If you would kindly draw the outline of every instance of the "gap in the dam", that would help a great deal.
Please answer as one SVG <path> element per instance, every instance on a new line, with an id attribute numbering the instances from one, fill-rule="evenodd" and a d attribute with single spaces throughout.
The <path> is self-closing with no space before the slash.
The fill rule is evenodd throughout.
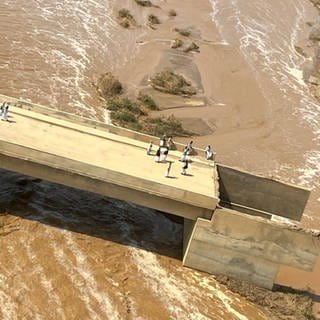
<path id="1" fill-rule="evenodd" d="M 176 259 L 182 260 L 183 250 L 183 235 L 184 229 L 183 218 L 123 201 L 72 188 L 1 169 L 0 174 L 0 222 L 5 220 L 6 214 L 29 220 L 56 228 L 107 240 L 124 245 L 138 248 Z"/>
<path id="2" fill-rule="evenodd" d="M 271 219 L 272 215 L 277 215 L 291 220 L 300 221 L 305 207 L 309 197 L 310 191 L 293 185 L 286 184 L 268 177 L 254 175 L 244 171 L 229 167 L 217 164 L 219 199 L 219 204 L 221 207 L 237 211 L 237 212 L 261 217 L 267 219 Z"/>

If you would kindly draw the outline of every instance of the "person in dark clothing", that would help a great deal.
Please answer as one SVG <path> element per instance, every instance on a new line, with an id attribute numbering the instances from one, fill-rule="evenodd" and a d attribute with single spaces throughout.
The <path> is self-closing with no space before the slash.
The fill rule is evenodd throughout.
<path id="1" fill-rule="evenodd" d="M 165 178 L 166 176 L 168 178 L 170 173 L 171 165 L 172 167 L 172 163 L 170 160 L 169 165 L 165 174 Z"/>
<path id="2" fill-rule="evenodd" d="M 187 173 L 186 171 L 188 168 L 188 160 L 186 160 L 183 165 L 182 168 L 181 174 L 184 175 L 188 174 Z"/>
<path id="3" fill-rule="evenodd" d="M 148 146 L 147 149 L 147 155 L 150 155 L 152 151 L 152 147 L 153 147 L 152 141 L 151 141 Z"/>
<path id="4" fill-rule="evenodd" d="M 3 105 L 3 109 L 1 106 L 2 111 L 1 109 L 2 113 L 2 120 L 7 121 L 8 121 L 8 113 L 9 105 L 10 104 L 6 103 L 4 104 Z"/>
<path id="5" fill-rule="evenodd" d="M 160 147 L 159 147 L 156 152 L 156 154 L 154 160 L 156 162 L 160 162 L 160 158 L 161 152 Z"/>
<path id="6" fill-rule="evenodd" d="M 164 162 L 166 162 L 166 159 L 168 155 L 169 151 L 168 147 L 164 152 L 163 152 L 161 161 Z"/>
<path id="7" fill-rule="evenodd" d="M 5 102 L 1 105 L 0 110 L 0 116 L 2 116 L 5 108 L 6 106 L 6 102 Z"/>

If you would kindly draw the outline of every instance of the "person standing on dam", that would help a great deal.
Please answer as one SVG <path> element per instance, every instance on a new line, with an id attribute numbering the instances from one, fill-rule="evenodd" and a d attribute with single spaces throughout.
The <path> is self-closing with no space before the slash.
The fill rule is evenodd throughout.
<path id="1" fill-rule="evenodd" d="M 147 149 L 147 155 L 150 155 L 152 150 L 153 145 L 152 141 L 151 141 L 148 146 Z"/>
<path id="2" fill-rule="evenodd" d="M 4 103 L 1 107 L 2 120 L 4 121 L 8 121 L 8 115 L 9 103 Z"/>
<path id="3" fill-rule="evenodd" d="M 156 162 L 160 162 L 160 158 L 161 152 L 160 147 L 159 147 L 156 152 L 156 154 L 154 158 L 155 163 Z"/>
<path id="4" fill-rule="evenodd" d="M 166 162 L 167 157 L 169 152 L 169 148 L 167 147 L 165 151 L 163 153 L 161 157 L 161 162 Z"/>
<path id="5" fill-rule="evenodd" d="M 180 161 L 185 162 L 187 157 L 188 151 L 187 147 L 186 145 L 181 156 Z"/>
<path id="6" fill-rule="evenodd" d="M 185 146 L 185 150 L 188 156 L 189 155 L 192 153 L 193 149 L 193 142 L 192 140 Z"/>
<path id="7" fill-rule="evenodd" d="M 183 163 L 181 174 L 183 175 L 187 175 L 187 171 L 186 171 L 188 168 L 188 162 L 189 164 L 188 160 L 185 160 L 184 165 Z"/>
<path id="8" fill-rule="evenodd" d="M 165 178 L 166 176 L 168 179 L 169 176 L 172 164 L 172 161 L 169 161 L 169 164 L 165 174 Z"/>
<path id="9" fill-rule="evenodd" d="M 166 147 L 166 143 L 167 141 L 166 140 L 167 138 L 165 134 L 160 138 L 159 148 L 160 147 L 161 148 L 162 147 Z"/>
<path id="10" fill-rule="evenodd" d="M 174 142 L 173 141 L 172 136 L 169 136 L 167 142 L 167 147 L 171 150 L 172 150 L 174 146 Z"/>
<path id="11" fill-rule="evenodd" d="M 214 153 L 210 145 L 209 145 L 204 149 L 205 153 L 206 160 L 213 160 L 213 157 Z"/>
<path id="12" fill-rule="evenodd" d="M 2 117 L 4 109 L 6 105 L 6 101 L 5 103 L 4 101 L 0 108 L 0 116 Z"/>

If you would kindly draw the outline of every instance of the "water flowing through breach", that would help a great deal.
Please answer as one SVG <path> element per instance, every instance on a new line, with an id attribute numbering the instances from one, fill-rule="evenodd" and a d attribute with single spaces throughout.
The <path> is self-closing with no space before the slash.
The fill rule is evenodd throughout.
<path id="1" fill-rule="evenodd" d="M 219 285 L 214 277 L 181 267 L 182 243 L 182 224 L 152 210 L 47 183 L 1 170 L 0 197 L 1 210 L 0 223 L 0 319 L 171 319 L 268 319 L 260 309 Z M 29 0 L 3 0 L 0 4 L 0 93 L 19 97 L 81 115 L 101 119 L 101 108 L 93 84 L 105 69 L 122 68 L 137 51 L 136 41 L 140 31 L 117 33 L 118 27 L 113 13 L 115 1 L 103 0 L 75 1 Z M 293 151 L 303 153 L 303 161 L 296 164 L 284 162 L 279 170 L 282 175 L 316 189 L 320 182 L 319 161 L 319 108 L 311 98 L 301 78 L 301 67 L 306 60 L 294 48 L 305 22 L 314 17 L 308 1 L 291 0 L 285 4 L 279 1 L 211 0 L 214 20 L 224 41 L 242 52 L 264 92 L 274 116 L 276 129 L 282 131 Z M 305 125 L 312 129 L 315 138 L 304 147 L 281 127 L 281 119 L 294 115 Z"/>
<path id="2" fill-rule="evenodd" d="M 174 221 L 154 211 L 118 201 L 25 177 L 17 174 L 1 171 L 2 181 L 0 192 L 1 207 L 9 214 L 1 218 L 0 240 L 2 249 L 0 255 L 1 266 L 0 287 L 1 319 L 68 319 L 72 318 L 87 319 L 212 319 L 213 315 L 217 319 L 250 319 L 253 314 L 256 319 L 266 319 L 261 311 L 238 296 L 219 286 L 214 277 L 181 267 L 182 241 L 183 231 L 182 224 Z"/>
<path id="3" fill-rule="evenodd" d="M 252 70 L 269 105 L 274 123 L 272 130 L 281 134 L 282 142 L 285 146 L 284 150 L 287 154 L 287 164 L 284 160 L 279 167 L 271 170 L 271 175 L 278 175 L 289 182 L 296 183 L 312 189 L 319 197 L 320 191 L 320 104 L 312 97 L 304 78 L 308 75 L 303 74 L 304 69 L 308 71 L 306 65 L 312 65 L 312 51 L 309 56 L 302 53 L 301 47 L 309 47 L 305 42 L 311 29 L 306 23 L 317 20 L 316 12 L 310 2 L 302 0 L 292 0 L 285 3 L 277 1 L 261 1 L 229 0 L 225 1 L 211 0 L 213 11 L 212 17 L 219 30 L 221 37 L 225 43 L 239 48 Z M 300 129 L 295 131 L 289 128 L 292 119 L 300 123 Z M 311 130 L 309 141 L 305 141 L 303 135 Z M 293 158 L 298 158 L 301 154 L 303 159 L 294 161 Z M 318 218 L 310 216 L 310 220 Z M 317 223 L 312 224 L 315 228 Z"/>

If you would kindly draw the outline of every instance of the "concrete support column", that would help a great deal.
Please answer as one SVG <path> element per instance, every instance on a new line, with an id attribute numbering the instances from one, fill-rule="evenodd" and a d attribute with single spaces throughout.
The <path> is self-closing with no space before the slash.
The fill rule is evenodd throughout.
<path id="1" fill-rule="evenodd" d="M 187 248 L 194 229 L 195 223 L 196 221 L 185 218 L 184 219 L 184 230 L 183 247 L 183 254 L 184 256 Z"/>

